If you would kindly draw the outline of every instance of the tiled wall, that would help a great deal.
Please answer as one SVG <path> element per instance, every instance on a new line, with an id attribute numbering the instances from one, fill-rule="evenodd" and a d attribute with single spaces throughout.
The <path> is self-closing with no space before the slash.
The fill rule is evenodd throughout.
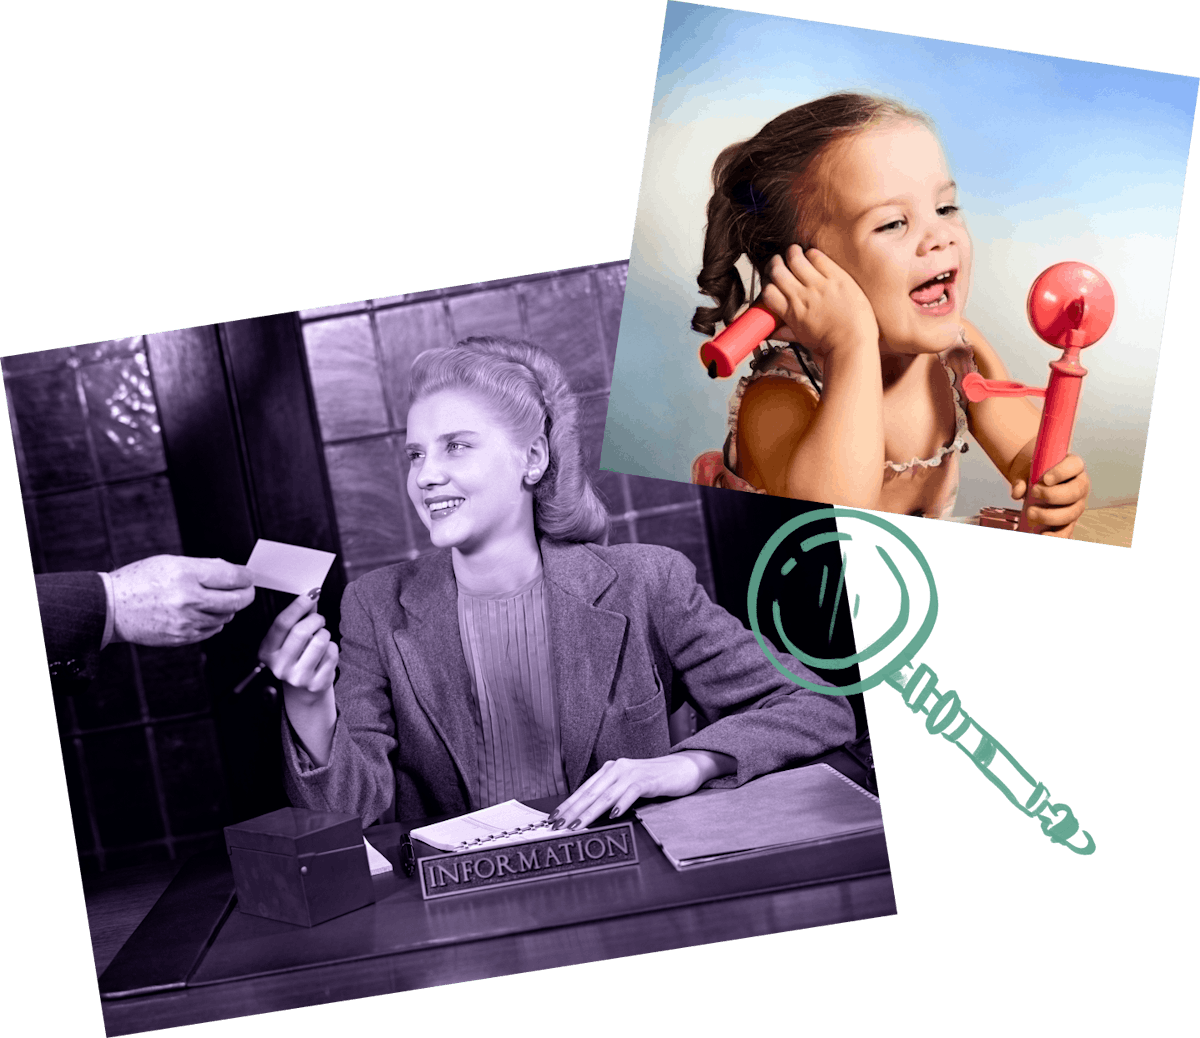
<path id="1" fill-rule="evenodd" d="M 471 335 L 493 334 L 531 340 L 555 354 L 581 398 L 586 456 L 613 517 L 610 543 L 638 541 L 666 544 L 683 552 L 696 564 L 701 581 L 712 592 L 711 565 L 696 486 L 597 471 L 628 263 L 620 262 L 301 312 L 303 330 L 348 579 L 385 564 L 414 557 L 431 548 L 426 531 L 413 512 L 405 491 L 407 461 L 403 452 L 409 369 L 414 357 L 425 349 L 448 345 Z"/>
<path id="2" fill-rule="evenodd" d="M 179 532 L 167 476 L 153 388 L 141 337 L 5 358 L 2 363 L 35 572 L 111 569 L 154 554 L 180 552 Z M 223 785 L 216 736 L 202 673 L 202 647 L 160 649 L 114 644 L 103 651 L 98 679 L 85 695 L 55 697 L 76 838 L 85 871 L 176 857 L 219 829 Z"/>

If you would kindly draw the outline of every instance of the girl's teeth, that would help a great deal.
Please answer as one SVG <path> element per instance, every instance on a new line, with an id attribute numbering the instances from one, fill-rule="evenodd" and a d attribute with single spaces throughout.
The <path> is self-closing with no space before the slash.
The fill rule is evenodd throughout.
<path id="1" fill-rule="evenodd" d="M 944 292 L 938 299 L 931 302 L 920 304 L 924 307 L 934 307 L 939 306 L 948 301 L 947 294 Z"/>

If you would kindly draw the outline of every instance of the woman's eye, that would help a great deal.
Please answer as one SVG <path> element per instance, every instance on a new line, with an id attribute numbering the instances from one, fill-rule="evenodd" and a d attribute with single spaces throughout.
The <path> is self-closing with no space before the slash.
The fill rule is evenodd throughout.
<path id="1" fill-rule="evenodd" d="M 952 216 L 960 211 L 957 205 L 950 204 L 939 207 L 937 211 L 940 216 Z"/>
<path id="2" fill-rule="evenodd" d="M 453 441 L 447 444 L 447 448 L 448 452 L 460 452 L 467 448 L 467 444 L 455 441 Z"/>
<path id="3" fill-rule="evenodd" d="M 421 452 L 414 450 L 409 450 L 406 452 L 409 460 L 411 462 L 415 461 L 421 457 Z"/>

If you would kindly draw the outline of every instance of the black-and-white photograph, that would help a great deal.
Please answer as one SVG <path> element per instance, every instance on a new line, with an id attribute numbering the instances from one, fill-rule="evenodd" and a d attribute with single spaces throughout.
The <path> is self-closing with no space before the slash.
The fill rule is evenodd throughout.
<path id="1" fill-rule="evenodd" d="M 598 470 L 627 264 L 613 263 L 6 357 L 3 369 L 106 1031 L 115 1035 L 893 914 L 895 907 L 863 697 L 837 694 L 857 673 L 814 671 L 748 629 L 747 588 L 760 550 L 780 524 L 817 505 Z M 852 657 L 855 644 L 833 542 L 788 579 L 813 593 L 788 604 L 789 632 L 816 658 Z"/>

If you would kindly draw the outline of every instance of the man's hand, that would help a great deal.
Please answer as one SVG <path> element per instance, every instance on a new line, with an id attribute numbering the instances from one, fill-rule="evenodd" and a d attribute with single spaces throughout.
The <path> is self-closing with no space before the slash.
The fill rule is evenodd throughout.
<path id="1" fill-rule="evenodd" d="M 110 573 L 114 596 L 113 639 L 148 646 L 178 646 L 197 642 L 215 635 L 238 612 L 254 600 L 255 590 L 247 568 L 220 560 L 161 555 L 140 560 Z"/>

